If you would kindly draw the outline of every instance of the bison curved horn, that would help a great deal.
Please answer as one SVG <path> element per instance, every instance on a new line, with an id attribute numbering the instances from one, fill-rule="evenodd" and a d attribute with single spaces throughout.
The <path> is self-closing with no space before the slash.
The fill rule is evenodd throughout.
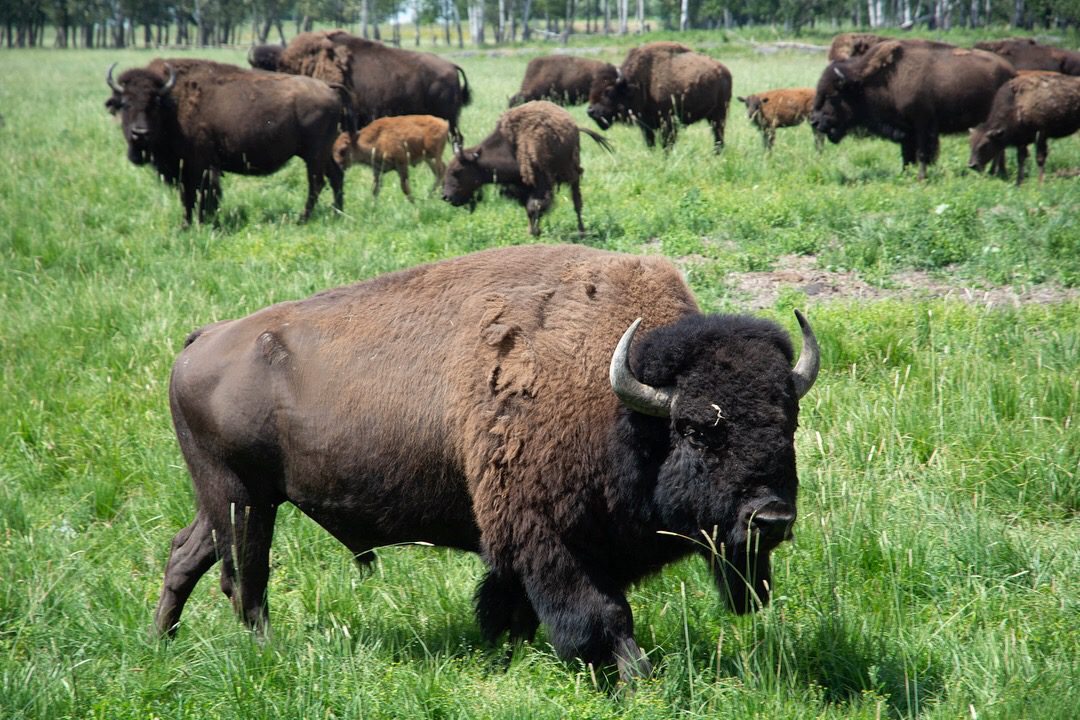
<path id="1" fill-rule="evenodd" d="M 113 91 L 119 94 L 123 94 L 123 86 L 114 81 L 113 76 L 113 71 L 118 63 L 114 62 L 109 68 L 107 74 L 107 84 Z"/>
<path id="2" fill-rule="evenodd" d="M 170 92 L 175 85 L 177 76 L 175 70 L 171 65 L 166 63 L 165 68 L 169 71 L 169 76 L 164 86 L 158 91 L 159 95 L 164 95 Z"/>
<path id="3" fill-rule="evenodd" d="M 609 371 L 609 379 L 614 392 L 624 405 L 637 412 L 656 417 L 669 417 L 675 394 L 675 387 L 653 387 L 640 382 L 634 375 L 629 364 L 629 349 L 636 331 L 643 319 L 638 317 L 625 331 L 612 356 Z"/>
<path id="4" fill-rule="evenodd" d="M 820 350 L 813 331 L 809 323 L 799 310 L 795 310 L 795 314 L 802 330 L 803 348 L 792 374 L 795 390 L 800 399 L 806 395 L 814 384 L 816 380 L 820 366 Z"/>

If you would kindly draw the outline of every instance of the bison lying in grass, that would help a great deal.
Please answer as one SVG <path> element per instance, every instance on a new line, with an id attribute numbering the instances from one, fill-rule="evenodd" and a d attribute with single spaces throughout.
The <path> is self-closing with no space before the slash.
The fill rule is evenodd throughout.
<path id="1" fill-rule="evenodd" d="M 373 195 L 379 196 L 382 173 L 392 170 L 397 172 L 403 193 L 412 201 L 409 179 L 409 167 L 424 161 L 435 175 L 436 187 L 442 182 L 447 167 L 442 159 L 448 136 L 449 125 L 446 120 L 428 115 L 381 117 L 360 130 L 359 134 L 342 133 L 335 143 L 333 151 L 335 161 L 344 170 L 356 163 L 371 166 L 374 176 Z"/>
<path id="2" fill-rule="evenodd" d="M 793 533 L 798 487 L 794 439 L 801 401 L 814 383 L 820 362 L 815 337 L 801 314 L 802 352 L 796 365 L 789 333 L 771 321 L 753 317 L 701 314 L 678 269 L 662 257 L 618 254 L 576 246 L 530 245 L 489 250 L 407 270 L 263 309 L 241 319 L 218 322 L 192 332 L 173 367 L 168 395 L 177 439 L 192 477 L 197 505 L 194 521 L 173 539 L 155 620 L 158 633 L 173 634 L 198 579 L 221 560 L 221 587 L 248 626 L 265 630 L 271 543 L 278 506 L 292 502 L 367 565 L 379 546 L 420 541 L 479 553 L 488 569 L 475 595 L 478 622 L 487 638 L 531 639 L 541 622 L 558 654 L 598 665 L 617 664 L 623 679 L 650 673 L 650 662 L 637 643 L 626 591 L 632 584 L 681 558 L 697 555 L 708 565 L 721 596 L 739 614 L 767 604 L 772 588 L 770 553 Z"/>
<path id="3" fill-rule="evenodd" d="M 497 183 L 504 194 L 517 200 L 526 208 L 531 235 L 540 235 L 539 219 L 551 207 L 556 187 L 565 183 L 570 185 L 580 235 L 584 235 L 580 181 L 581 175 L 579 133 L 585 133 L 609 152 L 612 148 L 603 137 L 589 130 L 579 127 L 567 111 L 547 101 L 536 101 L 505 111 L 499 119 L 495 130 L 479 145 L 459 151 L 451 161 L 445 177 L 443 198 L 455 206 L 469 205 L 474 208 L 482 186 L 489 183 Z"/>

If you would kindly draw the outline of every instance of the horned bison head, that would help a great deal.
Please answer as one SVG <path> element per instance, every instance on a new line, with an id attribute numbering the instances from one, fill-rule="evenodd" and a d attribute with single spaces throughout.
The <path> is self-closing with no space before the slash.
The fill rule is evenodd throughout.
<path id="1" fill-rule="evenodd" d="M 792 370 L 792 350 L 788 336 L 771 323 L 749 317 L 699 317 L 655 330 L 642 341 L 631 364 L 629 350 L 640 320 L 631 325 L 614 351 L 610 368 L 610 384 L 624 406 L 636 412 L 623 414 L 616 430 L 623 442 L 634 444 L 651 456 L 662 457 L 653 494 L 660 523 L 673 535 L 690 539 L 710 561 L 719 589 L 734 611 L 745 614 L 768 602 L 771 590 L 770 553 L 791 536 L 796 514 L 797 481 L 794 442 L 799 402 L 815 382 L 820 362 L 817 341 L 807 320 L 796 311 L 803 335 L 803 352 Z M 658 434 L 655 423 L 644 416 L 664 419 L 665 430 Z"/>
<path id="2" fill-rule="evenodd" d="M 482 151 L 479 146 L 458 151 L 448 165 L 444 178 L 443 199 L 456 207 L 467 205 L 473 211 L 480 198 L 481 187 L 493 180 L 492 173 L 482 165 L 480 161 Z"/>
<path id="3" fill-rule="evenodd" d="M 632 87 L 620 70 L 612 67 L 606 67 L 595 75 L 590 91 L 587 113 L 602 130 L 607 130 L 617 121 L 628 121 L 630 117 L 630 106 L 632 98 Z"/>
<path id="4" fill-rule="evenodd" d="M 123 73 L 117 82 L 113 77 L 114 64 L 108 69 L 107 82 L 114 94 L 104 103 L 111 113 L 120 115 L 124 135 L 128 145 L 128 159 L 139 166 L 152 160 L 153 149 L 159 140 L 162 129 L 162 110 L 176 82 L 176 71 L 169 65 L 165 65 L 169 76 L 163 77 L 147 69 L 132 69 Z"/>
<path id="5" fill-rule="evenodd" d="M 858 83 L 850 74 L 850 70 L 845 71 L 843 61 L 830 64 L 819 80 L 817 87 L 809 123 L 815 131 L 826 135 L 832 143 L 839 143 L 849 130 L 855 115 L 853 103 L 861 89 Z"/>

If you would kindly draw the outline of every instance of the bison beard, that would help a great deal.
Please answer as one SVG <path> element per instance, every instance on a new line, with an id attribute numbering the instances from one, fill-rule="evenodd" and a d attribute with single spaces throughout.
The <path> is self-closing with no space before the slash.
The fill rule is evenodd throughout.
<path id="1" fill-rule="evenodd" d="M 198 508 L 194 522 L 175 537 L 154 622 L 159 633 L 173 634 L 194 584 L 220 558 L 223 590 L 249 627 L 265 629 L 269 550 L 277 506 L 290 501 L 341 541 L 357 559 L 370 563 L 374 547 L 417 540 L 481 553 L 489 569 L 476 594 L 476 615 L 486 637 L 531 638 L 541 622 L 559 654 L 602 666 L 614 662 L 625 680 L 651 670 L 634 638 L 632 613 L 624 593 L 630 585 L 681 557 L 700 552 L 711 562 L 722 593 L 737 612 L 747 612 L 769 600 L 769 553 L 791 534 L 797 491 L 794 440 L 799 401 L 816 379 L 817 345 L 802 315 L 803 352 L 796 366 L 787 332 L 765 319 L 702 315 L 676 269 L 664 259 L 603 252 L 579 246 L 531 246 L 497 249 L 419 267 L 267 308 L 245 318 L 213 324 L 191 334 L 172 371 L 170 402 L 177 437 L 195 485 Z M 717 554 L 700 550 L 702 534 L 715 539 Z M 635 343 L 638 316 L 649 324 Z"/>

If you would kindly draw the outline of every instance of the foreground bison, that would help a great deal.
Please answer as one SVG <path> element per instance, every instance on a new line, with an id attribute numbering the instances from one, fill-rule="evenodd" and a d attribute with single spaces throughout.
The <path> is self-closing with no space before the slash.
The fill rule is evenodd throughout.
<path id="1" fill-rule="evenodd" d="M 307 32 L 296 36 L 282 53 L 278 68 L 282 72 L 310 76 L 332 83 L 340 84 L 349 89 L 360 125 L 365 125 L 380 117 L 404 115 L 431 115 L 447 119 L 455 144 L 461 142 L 458 120 L 462 106 L 469 105 L 471 94 L 464 71 L 458 66 L 433 54 L 397 49 L 338 30 L 326 32 Z"/>
<path id="2" fill-rule="evenodd" d="M 335 207 L 340 210 L 343 202 L 343 172 L 332 160 L 332 147 L 340 129 L 352 129 L 346 102 L 333 87 L 312 79 L 251 71 L 207 61 L 155 59 L 147 68 L 128 69 L 115 81 L 110 67 L 106 80 L 114 94 L 105 102 L 110 111 L 120 115 L 130 161 L 137 165 L 150 163 L 165 181 L 179 186 L 184 209 L 184 225 L 190 225 L 197 200 L 201 222 L 216 210 L 220 196 L 219 174 L 229 172 L 247 175 L 266 175 L 279 170 L 291 157 L 301 157 L 307 168 L 308 194 L 302 218 L 309 218 L 326 179 L 332 185 Z"/>
<path id="3" fill-rule="evenodd" d="M 732 76 L 725 66 L 712 58 L 693 52 L 688 46 L 672 42 L 657 42 L 640 46 L 630 51 L 619 69 L 609 68 L 597 73 L 590 91 L 588 114 L 605 131 L 616 121 L 637 123 L 649 148 L 654 145 L 656 132 L 660 133 L 662 146 L 669 150 L 675 143 L 678 125 L 706 120 L 712 128 L 717 153 L 723 148 L 726 119 L 731 96 Z"/>
<path id="4" fill-rule="evenodd" d="M 852 130 L 861 129 L 901 144 L 903 166 L 919 161 L 919 179 L 925 179 L 927 165 L 937 159 L 940 134 L 965 132 L 986 118 L 996 90 L 1016 74 L 1014 69 L 1000 57 L 984 51 L 937 47 L 898 41 L 875 44 L 865 55 L 830 64 L 822 74 L 817 86 L 811 122 L 813 128 L 837 144 Z"/>
<path id="5" fill-rule="evenodd" d="M 547 101 L 535 101 L 506 111 L 500 116 L 495 130 L 479 145 L 456 152 L 445 174 L 443 199 L 454 205 L 475 207 L 482 185 L 497 183 L 504 194 L 517 200 L 526 208 L 531 235 L 540 235 L 539 219 L 552 206 L 555 188 L 561 184 L 570 184 L 580 235 L 584 235 L 580 181 L 581 175 L 579 133 L 585 133 L 610 153 L 611 147 L 603 137 L 589 130 L 579 127 L 567 111 Z"/>
<path id="6" fill-rule="evenodd" d="M 550 55 L 532 59 L 528 64 L 519 92 L 510 98 L 509 105 L 513 107 L 529 101 L 546 100 L 565 105 L 574 105 L 588 100 L 590 89 L 595 76 L 601 71 L 607 69 L 615 70 L 611 64 L 602 61 L 566 55 Z"/>
<path id="7" fill-rule="evenodd" d="M 819 356 L 813 334 L 800 314 L 804 350 L 793 370 L 789 335 L 774 323 L 753 317 L 702 315 L 677 269 L 662 258 L 617 254 L 576 246 L 533 246 L 496 249 L 419 267 L 263 309 L 245 318 L 209 325 L 192 333 L 174 366 L 169 394 L 176 433 L 195 486 L 198 509 L 194 521 L 174 538 L 155 619 L 157 631 L 172 634 L 198 578 L 221 559 L 221 587 L 249 626 L 265 628 L 269 555 L 276 508 L 290 501 L 341 541 L 360 562 L 370 563 L 374 547 L 418 540 L 480 553 L 489 569 L 476 594 L 476 614 L 486 637 L 531 638 L 541 621 L 559 654 L 598 664 L 616 662 L 624 679 L 651 669 L 635 638 L 626 587 L 679 558 L 698 553 L 709 563 L 721 594 L 738 613 L 750 612 L 770 599 L 770 552 L 790 535 L 796 512 L 797 481 L 794 439 L 800 400 L 815 382 Z M 703 534 L 715 544 L 715 552 L 704 549 Z"/>
<path id="8" fill-rule="evenodd" d="M 1011 38 L 1003 40 L 976 43 L 975 47 L 998 54 L 1008 61 L 1018 70 L 1040 70 L 1057 72 L 1068 75 L 1080 76 L 1080 52 L 1065 50 L 1051 46 L 1039 44 L 1031 38 Z"/>
<path id="9" fill-rule="evenodd" d="M 1048 139 L 1065 137 L 1080 130 L 1080 78 L 1054 73 L 1026 74 L 1011 80 L 998 90 L 987 120 L 972 130 L 970 139 L 971 151 L 969 166 L 977 171 L 1011 145 L 1017 149 L 1017 184 L 1022 184 L 1029 143 L 1036 143 L 1036 159 L 1039 169 L 1039 183 L 1043 181 L 1048 150 Z"/>

